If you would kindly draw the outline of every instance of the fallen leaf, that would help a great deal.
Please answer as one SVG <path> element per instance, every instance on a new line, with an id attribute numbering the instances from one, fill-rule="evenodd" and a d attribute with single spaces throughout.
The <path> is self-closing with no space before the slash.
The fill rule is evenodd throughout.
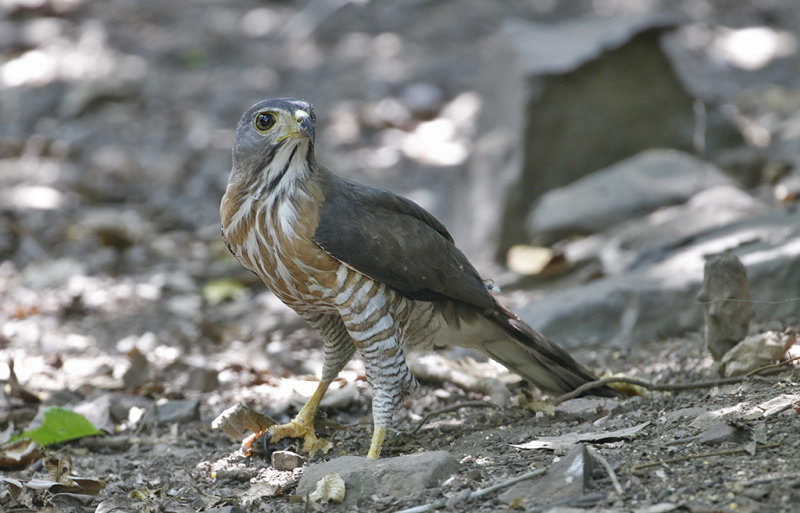
<path id="1" fill-rule="evenodd" d="M 252 409 L 241 403 L 238 403 L 233 406 L 225 410 L 216 417 L 212 423 L 212 428 L 221 430 L 233 438 L 243 438 L 247 430 L 253 433 L 259 433 L 265 431 L 271 426 L 276 424 L 276 421 Z"/>
<path id="2" fill-rule="evenodd" d="M 747 337 L 725 353 L 720 362 L 719 370 L 720 376 L 727 377 L 741 375 L 782 359 L 787 352 L 797 340 L 797 333 L 792 330 L 782 332 L 770 331 Z"/>
<path id="3" fill-rule="evenodd" d="M 58 455 L 54 453 L 49 453 L 45 459 L 44 464 L 45 467 L 51 480 L 60 483 L 69 485 L 73 483 L 70 477 L 72 473 L 72 459 L 67 455 Z"/>
<path id="4" fill-rule="evenodd" d="M 555 437 L 544 437 L 522 444 L 510 446 L 521 449 L 538 449 L 559 450 L 568 449 L 577 443 L 586 442 L 600 443 L 616 441 L 621 439 L 630 437 L 651 423 L 645 422 L 635 426 L 610 432 L 568 433 Z"/>
<path id="5" fill-rule="evenodd" d="M 338 504 L 342 503 L 346 494 L 346 489 L 345 482 L 337 472 L 331 472 L 325 476 L 316 483 L 315 490 L 309 494 L 309 500 L 316 502 L 326 503 L 330 501 L 334 502 Z"/>
<path id="6" fill-rule="evenodd" d="M 42 447 L 38 444 L 29 438 L 24 438 L 9 442 L 0 446 L 0 469 L 5 470 L 23 468 L 38 460 L 41 456 L 42 452 Z"/>
<path id="7" fill-rule="evenodd" d="M 27 430 L 13 439 L 29 438 L 41 445 L 45 446 L 93 435 L 102 435 L 103 433 L 94 426 L 82 415 L 67 409 L 53 406 L 45 409 L 41 425 L 37 429 Z"/>
<path id="8" fill-rule="evenodd" d="M 45 491 L 53 494 L 62 493 L 67 493 L 85 495 L 98 495 L 101 490 L 105 487 L 105 483 L 101 480 L 88 478 L 72 477 L 73 484 L 67 484 L 61 483 L 47 479 L 32 479 L 28 481 L 13 479 L 0 476 L 0 480 L 18 489 L 23 488 L 38 491 Z"/>

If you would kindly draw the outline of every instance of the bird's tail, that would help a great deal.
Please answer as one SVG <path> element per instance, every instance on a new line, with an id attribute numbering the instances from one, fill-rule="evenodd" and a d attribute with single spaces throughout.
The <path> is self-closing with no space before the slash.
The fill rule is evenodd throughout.
<path id="1" fill-rule="evenodd" d="M 597 380 L 595 375 L 579 363 L 564 349 L 536 331 L 511 311 L 495 301 L 495 309 L 486 317 L 502 330 L 496 330 L 499 335 L 484 340 L 480 347 L 489 356 L 501 363 L 533 384 L 545 391 L 561 394 L 569 392 L 586 383 Z M 615 397 L 621 394 L 607 386 L 589 390 L 586 395 L 595 395 L 607 397 Z"/>

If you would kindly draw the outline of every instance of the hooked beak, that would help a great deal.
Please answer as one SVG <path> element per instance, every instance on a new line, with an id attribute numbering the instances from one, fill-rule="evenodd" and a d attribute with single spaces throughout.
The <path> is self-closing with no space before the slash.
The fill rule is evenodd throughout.
<path id="1" fill-rule="evenodd" d="M 308 136 L 313 144 L 315 135 L 314 128 L 311 117 L 307 112 L 298 110 L 295 114 L 295 117 L 299 124 L 300 132 Z"/>

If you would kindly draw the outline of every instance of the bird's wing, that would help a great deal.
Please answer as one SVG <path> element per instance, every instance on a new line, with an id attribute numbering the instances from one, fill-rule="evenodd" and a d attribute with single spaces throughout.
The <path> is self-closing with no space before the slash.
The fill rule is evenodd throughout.
<path id="1" fill-rule="evenodd" d="M 464 255 L 454 244 L 452 238 L 444 226 L 429 213 L 415 203 L 384 189 L 345 180 L 325 171 L 326 178 L 322 181 L 325 199 L 321 206 L 319 222 L 313 239 L 323 250 L 352 268 L 393 288 L 409 298 L 423 300 L 455 299 L 483 310 L 493 310 L 494 303 L 480 276 Z"/>

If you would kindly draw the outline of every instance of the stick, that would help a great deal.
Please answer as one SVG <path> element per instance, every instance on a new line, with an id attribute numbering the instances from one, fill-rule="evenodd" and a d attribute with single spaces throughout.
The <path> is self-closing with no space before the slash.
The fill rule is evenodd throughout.
<path id="1" fill-rule="evenodd" d="M 726 450 L 706 453 L 696 454 L 672 458 L 649 463 L 636 465 L 630 468 L 632 473 L 637 473 L 643 469 L 670 463 L 689 461 L 700 458 L 718 456 L 737 454 L 741 452 L 746 452 L 746 448 L 738 448 L 736 449 Z M 779 442 L 757 446 L 757 449 L 762 449 L 775 448 L 780 446 Z"/>
<path id="2" fill-rule="evenodd" d="M 544 468 L 535 470 L 511 479 L 496 484 L 489 487 L 471 492 L 465 499 L 466 501 L 484 496 L 500 489 L 508 487 L 525 480 L 545 474 L 549 470 Z M 447 501 L 441 500 L 436 502 L 424 505 L 414 507 L 395 512 L 396 513 L 425 513 L 443 507 L 447 505 Z"/>
<path id="3" fill-rule="evenodd" d="M 577 388 L 556 398 L 552 401 L 554 405 L 579 396 L 588 391 L 599 388 L 611 383 L 624 383 L 639 386 L 651 391 L 680 391 L 707 388 L 722 385 L 739 383 L 757 374 L 770 374 L 781 372 L 784 365 L 800 359 L 799 356 L 761 367 L 741 376 L 736 376 L 683 384 L 658 384 L 639 379 L 626 377 L 607 377 L 583 384 Z"/>
<path id="4" fill-rule="evenodd" d="M 484 401 L 468 401 L 464 402 L 460 402 L 444 408 L 428 413 L 413 430 L 408 433 L 410 435 L 414 434 L 428 421 L 435 416 L 446 413 L 456 411 L 461 408 L 470 407 L 484 407 L 499 408 L 495 404 Z"/>
<path id="5" fill-rule="evenodd" d="M 591 456 L 597 460 L 604 468 L 609 476 L 616 491 L 618 495 L 623 496 L 624 490 L 619 481 L 613 469 L 608 461 L 597 451 L 587 445 L 586 448 Z"/>

